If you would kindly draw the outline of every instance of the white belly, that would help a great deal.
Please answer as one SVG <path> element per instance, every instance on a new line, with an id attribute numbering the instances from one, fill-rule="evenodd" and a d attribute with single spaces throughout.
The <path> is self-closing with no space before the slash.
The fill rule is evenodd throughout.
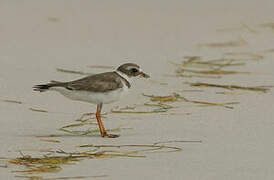
<path id="1" fill-rule="evenodd" d="M 65 88 L 61 87 L 54 87 L 49 89 L 52 90 L 56 91 L 60 93 L 66 97 L 72 100 L 88 102 L 88 103 L 99 104 L 101 103 L 106 104 L 114 102 L 119 100 L 123 95 L 127 93 L 129 87 L 125 86 L 123 88 L 119 88 L 119 89 L 107 92 L 101 93 L 95 92 L 81 91 L 73 90 L 69 90 Z"/>

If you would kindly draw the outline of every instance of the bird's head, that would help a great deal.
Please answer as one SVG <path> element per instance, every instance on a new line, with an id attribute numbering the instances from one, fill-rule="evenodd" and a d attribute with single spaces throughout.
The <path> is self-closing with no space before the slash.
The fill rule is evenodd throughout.
<path id="1" fill-rule="evenodd" d="M 123 64 L 117 68 L 117 71 L 122 73 L 128 76 L 129 78 L 134 77 L 138 77 L 149 78 L 150 76 L 142 71 L 142 69 L 137 64 L 131 63 L 126 63 L 124 64 Z"/>

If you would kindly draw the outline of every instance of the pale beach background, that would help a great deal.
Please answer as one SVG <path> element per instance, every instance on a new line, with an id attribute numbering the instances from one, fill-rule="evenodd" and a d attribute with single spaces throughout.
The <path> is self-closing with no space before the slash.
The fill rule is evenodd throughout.
<path id="1" fill-rule="evenodd" d="M 42 1 L 32 0 L 0 0 L 0 99 L 19 101 L 23 104 L 0 101 L 0 145 L 1 166 L 0 171 L 0 179 L 10 180 L 36 176 L 41 179 L 62 177 L 93 176 L 84 179 L 137 180 L 141 179 L 160 180 L 259 180 L 271 180 L 274 176 L 273 140 L 274 132 L 273 89 L 265 93 L 246 91 L 236 91 L 240 94 L 215 94 L 223 89 L 195 88 L 191 87 L 183 82 L 201 82 L 250 86 L 274 85 L 274 0 L 247 0 L 165 1 L 159 0 L 137 1 L 53 0 Z M 137 80 L 128 96 L 117 103 L 105 105 L 103 111 L 108 113 L 103 120 L 107 128 L 130 127 L 119 132 L 121 136 L 116 139 L 104 139 L 96 135 L 74 135 L 59 131 L 58 128 L 72 123 L 84 113 L 95 111 L 95 105 L 71 101 L 54 92 L 42 93 L 33 92 L 31 86 L 51 80 L 66 81 L 82 77 L 82 75 L 58 72 L 56 68 L 95 73 L 109 70 L 88 67 L 94 65 L 111 66 L 115 67 L 125 62 L 133 62 L 140 65 L 144 71 L 151 75 L 151 80 Z M 144 158 L 132 158 L 124 157 L 112 158 L 84 159 L 72 165 L 62 165 L 59 172 L 26 175 L 12 171 L 25 169 L 23 167 L 8 163 L 5 158 L 11 159 L 21 156 L 19 151 L 36 157 L 43 155 L 42 150 L 51 149 L 61 149 L 71 151 L 79 151 L 75 146 L 86 144 L 106 144 L 111 145 L 134 144 L 150 144 L 166 141 L 203 141 L 200 143 L 172 142 L 167 145 L 182 148 L 181 152 L 160 153 L 146 153 Z M 244 66 L 237 67 L 236 70 L 253 73 L 229 75 L 217 79 L 172 77 L 176 69 L 168 61 L 181 62 L 184 56 L 200 56 L 204 59 L 223 58 L 227 52 L 247 52 L 262 56 L 261 60 L 249 62 Z M 122 107 L 146 103 L 149 99 L 141 94 L 168 95 L 176 92 L 187 98 L 213 102 L 240 102 L 231 109 L 215 106 L 201 107 L 194 104 L 182 102 L 170 103 L 177 107 L 166 113 L 142 114 L 119 114 L 109 113 L 114 106 Z M 245 45 L 222 47 L 198 47 L 202 43 L 226 42 L 244 40 Z M 41 141 L 37 136 L 46 136 L 52 134 L 61 135 L 56 138 L 59 143 Z M 49 113 L 33 112 L 28 108 L 45 109 Z M 193 89 L 202 91 L 184 91 Z"/>

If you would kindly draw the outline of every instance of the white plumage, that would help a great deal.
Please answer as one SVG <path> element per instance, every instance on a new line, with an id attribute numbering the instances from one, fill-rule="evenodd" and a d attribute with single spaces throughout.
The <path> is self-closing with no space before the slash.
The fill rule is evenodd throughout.
<path id="1" fill-rule="evenodd" d="M 129 89 L 123 81 L 122 80 L 123 86 L 123 88 L 118 88 L 118 89 L 106 92 L 100 92 L 80 91 L 75 91 L 69 90 L 63 87 L 52 87 L 48 89 L 51 90 L 56 91 L 58 92 L 64 96 L 72 100 L 81 101 L 95 104 L 99 104 L 101 103 L 106 104 L 114 102 L 119 100 L 123 95 L 127 94 L 127 93 Z M 118 74 L 124 78 L 129 82 L 131 82 L 129 77 L 123 73 L 122 72 L 118 72 L 116 71 Z"/>

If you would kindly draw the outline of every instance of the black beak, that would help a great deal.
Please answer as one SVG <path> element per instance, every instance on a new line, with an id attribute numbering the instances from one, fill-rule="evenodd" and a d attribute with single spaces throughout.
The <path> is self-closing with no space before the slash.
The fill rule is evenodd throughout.
<path id="1" fill-rule="evenodd" d="M 140 76 L 144 78 L 148 78 L 151 77 L 147 74 L 143 72 L 142 73 L 141 71 Z"/>

